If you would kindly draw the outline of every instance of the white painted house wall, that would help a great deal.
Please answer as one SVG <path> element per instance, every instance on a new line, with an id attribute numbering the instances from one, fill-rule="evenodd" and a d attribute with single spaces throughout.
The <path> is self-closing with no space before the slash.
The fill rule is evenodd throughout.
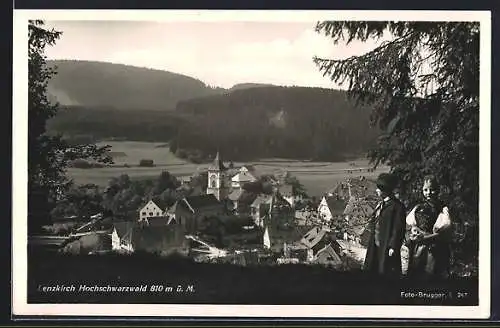
<path id="1" fill-rule="evenodd" d="M 332 219 L 332 214 L 330 210 L 325 197 L 323 197 L 318 207 L 318 211 L 320 219 L 325 222 L 330 222 Z"/>
<path id="2" fill-rule="evenodd" d="M 156 204 L 151 200 L 140 210 L 139 215 L 139 221 L 145 220 L 146 218 L 153 217 L 159 217 L 164 215 L 164 211 Z"/>
<path id="3" fill-rule="evenodd" d="M 243 171 L 241 171 L 235 175 L 231 178 L 231 187 L 234 188 L 238 188 L 236 189 L 242 188 L 243 184 L 251 182 L 255 182 L 257 179 L 250 173 L 246 169 Z"/>
<path id="4" fill-rule="evenodd" d="M 115 251 L 119 250 L 120 248 L 120 239 L 117 233 L 116 229 L 113 229 L 113 231 L 111 235 L 112 245 L 112 250 Z"/>
<path id="5" fill-rule="evenodd" d="M 133 246 L 131 242 L 130 241 L 130 236 L 123 237 L 125 238 L 120 238 L 115 228 L 113 231 L 111 235 L 112 243 L 112 250 L 115 251 L 120 251 L 133 252 Z"/>
<path id="6" fill-rule="evenodd" d="M 292 208 L 296 207 L 295 206 L 296 197 L 292 195 L 293 196 L 283 196 L 284 199 L 289 203 Z"/>
<path id="7" fill-rule="evenodd" d="M 245 173 L 246 173 L 250 172 L 246 166 L 243 166 L 240 168 L 240 172 Z"/>

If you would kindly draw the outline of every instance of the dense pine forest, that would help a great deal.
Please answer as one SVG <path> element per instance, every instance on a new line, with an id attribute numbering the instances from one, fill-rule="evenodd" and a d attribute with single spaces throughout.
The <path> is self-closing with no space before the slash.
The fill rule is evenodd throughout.
<path id="1" fill-rule="evenodd" d="M 180 157 L 196 162 L 207 161 L 218 149 L 234 160 L 248 160 L 269 157 L 280 157 L 294 159 L 336 161 L 365 154 L 375 143 L 378 131 L 370 126 L 370 109 L 356 105 L 348 100 L 345 92 L 330 89 L 295 87 L 281 87 L 257 84 L 240 84 L 228 89 L 216 89 L 207 87 L 193 88 L 186 86 L 198 86 L 197 80 L 169 73 L 112 64 L 66 61 L 50 63 L 57 64 L 58 73 L 49 86 L 48 95 L 62 104 L 58 115 L 48 122 L 49 132 L 63 134 L 74 143 L 112 139 L 122 140 L 169 142 L 171 150 Z M 127 99 L 139 85 L 147 86 L 133 102 Z M 68 83 L 69 73 L 77 74 L 82 85 Z M 99 67 L 101 71 L 95 76 L 107 75 L 99 79 L 88 74 Z M 180 81 L 183 92 L 177 92 L 172 85 Z M 95 80 L 111 82 L 104 85 L 94 84 Z M 167 96 L 175 94 L 174 98 Z"/>

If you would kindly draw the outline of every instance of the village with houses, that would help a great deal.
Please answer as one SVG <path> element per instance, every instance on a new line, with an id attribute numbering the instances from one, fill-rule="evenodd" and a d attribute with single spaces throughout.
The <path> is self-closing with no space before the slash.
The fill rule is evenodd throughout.
<path id="1" fill-rule="evenodd" d="M 170 206 L 159 199 L 149 199 L 138 208 L 135 220 L 116 220 L 110 213 L 98 213 L 92 216 L 88 222 L 76 228 L 59 242 L 59 251 L 67 253 L 88 254 L 110 253 L 131 254 L 141 252 L 154 253 L 163 256 L 178 254 L 192 258 L 199 262 L 230 263 L 242 265 L 263 264 L 313 264 L 341 268 L 360 266 L 363 262 L 368 235 L 367 224 L 377 203 L 375 182 L 363 176 L 351 176 L 334 186 L 314 202 L 300 194 L 282 177 L 265 177 L 270 189 L 265 191 L 247 192 L 244 187 L 263 178 L 253 165 L 235 167 L 224 162 L 218 152 L 206 173 L 206 190 L 181 198 Z M 190 178 L 184 178 L 180 188 L 189 183 Z"/>
<path id="2" fill-rule="evenodd" d="M 93 15 L 81 20 L 70 12 L 15 14 L 14 26 L 22 56 L 13 57 L 29 74 L 14 75 L 14 123 L 12 166 L 11 316 L 18 318 L 104 318 L 134 320 L 134 316 L 152 321 L 200 321 L 263 318 L 268 321 L 328 320 L 345 314 L 336 307 L 360 309 L 350 313 L 356 317 L 375 317 L 363 309 L 387 308 L 386 315 L 375 315 L 390 321 L 401 317 L 416 318 L 412 306 L 433 309 L 434 318 L 456 306 L 458 318 L 478 308 L 477 317 L 486 318 L 489 303 L 483 287 L 488 284 L 488 238 L 483 238 L 488 225 L 489 168 L 479 147 L 483 100 L 483 52 L 491 18 L 482 15 L 447 21 L 429 19 L 404 21 L 397 16 L 354 14 L 355 20 L 338 15 L 266 15 L 263 20 L 256 11 L 211 16 L 208 12 L 164 14 L 133 20 L 134 13 L 126 10 L 118 15 Z"/>

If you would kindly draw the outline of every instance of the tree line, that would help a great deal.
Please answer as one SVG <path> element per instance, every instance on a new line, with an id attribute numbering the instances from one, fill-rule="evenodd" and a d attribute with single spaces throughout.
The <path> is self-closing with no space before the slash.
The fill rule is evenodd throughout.
<path id="1" fill-rule="evenodd" d="M 382 163 L 388 165 L 401 182 L 401 195 L 410 202 L 414 202 L 420 197 L 423 177 L 433 173 L 441 187 L 441 199 L 448 203 L 454 214 L 456 229 L 463 238 L 455 246 L 456 260 L 477 267 L 478 260 L 479 184 L 479 46 L 480 25 L 476 22 L 404 22 L 382 21 L 375 22 L 323 21 L 316 24 L 316 31 L 332 39 L 333 43 L 349 44 L 354 41 L 379 40 L 384 36 L 390 36 L 390 40 L 364 54 L 343 59 L 314 58 L 319 70 L 334 82 L 347 85 L 349 97 L 359 103 L 372 108 L 371 124 L 383 131 L 375 146 L 369 153 L 370 160 L 376 165 Z"/>
<path id="2" fill-rule="evenodd" d="M 366 153 L 375 142 L 379 133 L 377 129 L 369 126 L 370 111 L 365 107 L 357 106 L 347 98 L 345 92 L 327 89 L 296 87 L 276 87 L 272 86 L 238 90 L 229 93 L 188 100 L 179 102 L 175 112 L 192 114 L 194 118 L 183 127 L 171 141 L 171 150 L 182 156 L 203 158 L 215 153 L 218 149 L 228 156 L 236 160 L 249 160 L 258 158 L 277 157 L 296 159 L 329 160 L 329 161 L 342 160 L 349 156 L 358 156 Z"/>
<path id="3" fill-rule="evenodd" d="M 133 180 L 127 174 L 123 174 L 110 180 L 107 186 L 103 189 L 94 184 L 78 185 L 73 184 L 65 194 L 58 202 L 56 206 L 52 211 L 52 216 L 60 218 L 76 216 L 79 217 L 87 217 L 105 211 L 111 211 L 116 217 L 120 217 L 126 219 L 136 218 L 140 206 L 151 200 L 170 206 L 183 197 L 189 195 L 193 188 L 189 188 L 184 190 L 179 190 L 181 183 L 177 178 L 166 171 L 162 171 L 156 179 Z M 199 179 L 195 179 L 195 185 Z"/>
<path id="4" fill-rule="evenodd" d="M 47 125 L 49 133 L 56 134 L 63 134 L 67 140 L 76 142 L 89 143 L 110 139 L 152 142 L 167 142 L 177 135 L 177 130 L 186 123 L 189 117 L 180 113 L 165 111 L 158 111 L 137 109 L 121 110 L 108 107 L 66 106 L 61 106 L 58 115 L 49 120 Z"/>

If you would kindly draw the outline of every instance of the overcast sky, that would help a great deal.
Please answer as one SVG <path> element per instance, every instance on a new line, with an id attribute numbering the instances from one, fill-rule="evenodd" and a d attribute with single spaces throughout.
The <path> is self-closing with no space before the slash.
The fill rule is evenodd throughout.
<path id="1" fill-rule="evenodd" d="M 314 55 L 330 58 L 345 58 L 352 55 L 359 55 L 372 49 L 377 45 L 373 42 L 335 45 L 326 37 L 314 31 L 315 22 L 227 22 L 170 22 L 110 21 L 48 21 L 47 25 L 63 32 L 55 46 L 47 48 L 46 52 L 48 59 L 68 59 L 91 60 L 125 64 L 164 70 L 197 78 L 210 85 L 228 88 L 238 83 L 269 83 L 279 85 L 315 86 L 331 88 L 339 88 L 329 81 L 328 77 L 323 77 L 312 60 Z"/>

